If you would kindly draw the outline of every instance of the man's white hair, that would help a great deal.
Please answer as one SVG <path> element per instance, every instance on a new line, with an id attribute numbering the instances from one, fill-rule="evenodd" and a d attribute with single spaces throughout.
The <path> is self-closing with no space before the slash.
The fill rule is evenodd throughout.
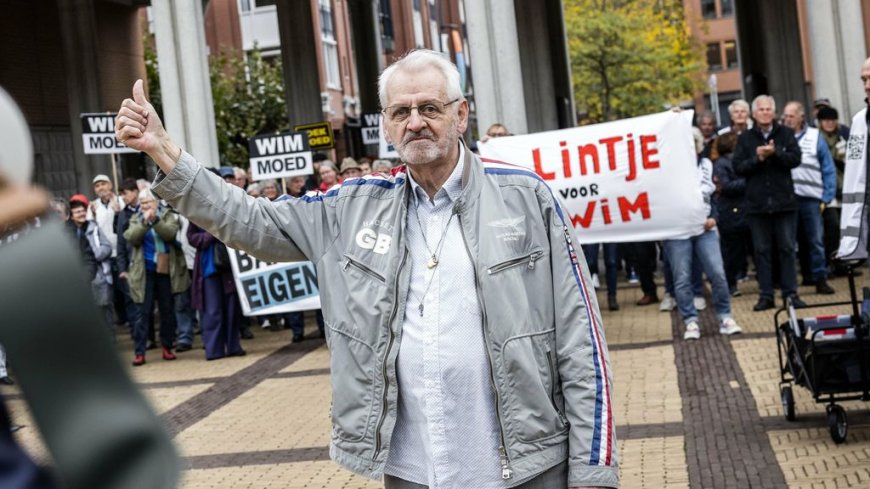
<path id="1" fill-rule="evenodd" d="M 144 201 L 153 200 L 157 201 L 158 200 L 151 190 L 149 189 L 145 189 L 140 191 L 139 196 L 139 200 L 140 202 Z"/>
<path id="2" fill-rule="evenodd" d="M 443 54 L 435 51 L 423 49 L 417 49 L 408 53 L 385 69 L 379 77 L 378 86 L 379 99 L 382 108 L 386 108 L 387 100 L 387 85 L 394 74 L 398 71 L 413 72 L 422 70 L 431 67 L 438 69 L 445 77 L 446 83 L 445 89 L 447 98 L 445 102 L 464 98 L 460 84 L 460 75 L 456 66 Z"/>
<path id="3" fill-rule="evenodd" d="M 741 107 L 748 112 L 750 111 L 750 106 L 748 102 L 742 99 L 736 99 L 729 104 L 728 109 L 729 114 L 733 112 L 735 108 Z"/>
<path id="4" fill-rule="evenodd" d="M 776 104 L 775 100 L 772 96 L 768 95 L 759 95 L 753 99 L 752 104 L 752 111 L 754 112 L 757 108 L 759 101 L 769 101 L 772 109 L 775 113 L 776 109 Z"/>

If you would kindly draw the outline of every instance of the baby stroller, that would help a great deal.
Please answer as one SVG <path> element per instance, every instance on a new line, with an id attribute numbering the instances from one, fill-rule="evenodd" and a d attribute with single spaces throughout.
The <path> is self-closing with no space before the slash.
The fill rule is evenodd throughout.
<path id="1" fill-rule="evenodd" d="M 809 389 L 816 403 L 825 403 L 828 424 L 833 441 L 838 444 L 843 443 L 847 436 L 847 420 L 845 411 L 837 402 L 853 400 L 870 401 L 870 372 L 868 368 L 870 352 L 870 339 L 868 335 L 869 315 L 860 311 L 855 282 L 855 270 L 863 261 L 848 265 L 848 278 L 851 301 L 813 304 L 801 309 L 840 306 L 851 306 L 846 314 L 798 318 L 790 299 L 785 306 L 777 311 L 774 318 L 777 338 L 778 353 L 781 376 L 780 391 L 785 418 L 790 421 L 796 419 L 792 383 Z M 780 324 L 780 314 L 786 314 L 788 319 Z"/>

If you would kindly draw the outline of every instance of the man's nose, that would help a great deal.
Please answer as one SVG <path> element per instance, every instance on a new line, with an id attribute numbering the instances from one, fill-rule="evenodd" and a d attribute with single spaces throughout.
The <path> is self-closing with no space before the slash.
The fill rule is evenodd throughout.
<path id="1" fill-rule="evenodd" d="M 414 132 L 418 132 L 424 128 L 426 124 L 425 120 L 420 114 L 418 109 L 415 108 L 411 110 L 407 125 L 407 129 Z"/>

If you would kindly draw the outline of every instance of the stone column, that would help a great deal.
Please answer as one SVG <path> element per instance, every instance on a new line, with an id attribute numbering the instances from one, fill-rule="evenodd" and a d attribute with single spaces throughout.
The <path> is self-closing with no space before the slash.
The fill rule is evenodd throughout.
<path id="1" fill-rule="evenodd" d="M 859 78 L 860 69 L 866 55 L 864 45 L 864 33 L 860 2 L 841 2 L 834 0 L 806 0 L 807 20 L 809 31 L 809 46 L 812 57 L 815 98 L 829 98 L 833 106 L 840 110 L 840 121 L 849 121 L 850 115 L 864 107 L 864 97 L 863 88 Z"/>
<path id="2" fill-rule="evenodd" d="M 156 46 L 159 62 L 161 91 L 165 126 L 175 142 L 206 165 L 216 167 L 220 165 L 215 126 L 214 109 L 209 76 L 207 46 L 205 41 L 202 4 L 200 0 L 153 0 L 152 5 Z"/>
<path id="3" fill-rule="evenodd" d="M 482 134 L 491 123 L 500 122 L 504 124 L 515 134 L 526 134 L 528 129 L 521 63 L 514 4 L 514 0 L 475 0 L 464 2 L 471 65 L 473 77 L 475 107 L 480 131 Z"/>

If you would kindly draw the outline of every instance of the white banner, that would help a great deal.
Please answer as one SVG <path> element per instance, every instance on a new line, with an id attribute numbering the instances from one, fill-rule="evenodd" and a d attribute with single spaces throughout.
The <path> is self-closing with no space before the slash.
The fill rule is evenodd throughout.
<path id="1" fill-rule="evenodd" d="M 236 287 L 242 307 L 244 316 L 274 314 L 317 309 L 321 309 L 316 273 L 313 263 L 309 261 L 305 262 L 269 263 L 261 261 L 243 251 L 227 247 Z"/>
<path id="2" fill-rule="evenodd" d="M 572 223 L 581 244 L 594 243 L 649 241 L 694 236 L 702 232 L 707 213 L 700 190 L 698 171 L 691 128 L 692 111 L 668 112 L 588 126 L 518 136 L 494 138 L 478 146 L 483 157 L 523 166 L 533 170 L 547 182 L 554 192 L 565 204 L 567 220 Z"/>

